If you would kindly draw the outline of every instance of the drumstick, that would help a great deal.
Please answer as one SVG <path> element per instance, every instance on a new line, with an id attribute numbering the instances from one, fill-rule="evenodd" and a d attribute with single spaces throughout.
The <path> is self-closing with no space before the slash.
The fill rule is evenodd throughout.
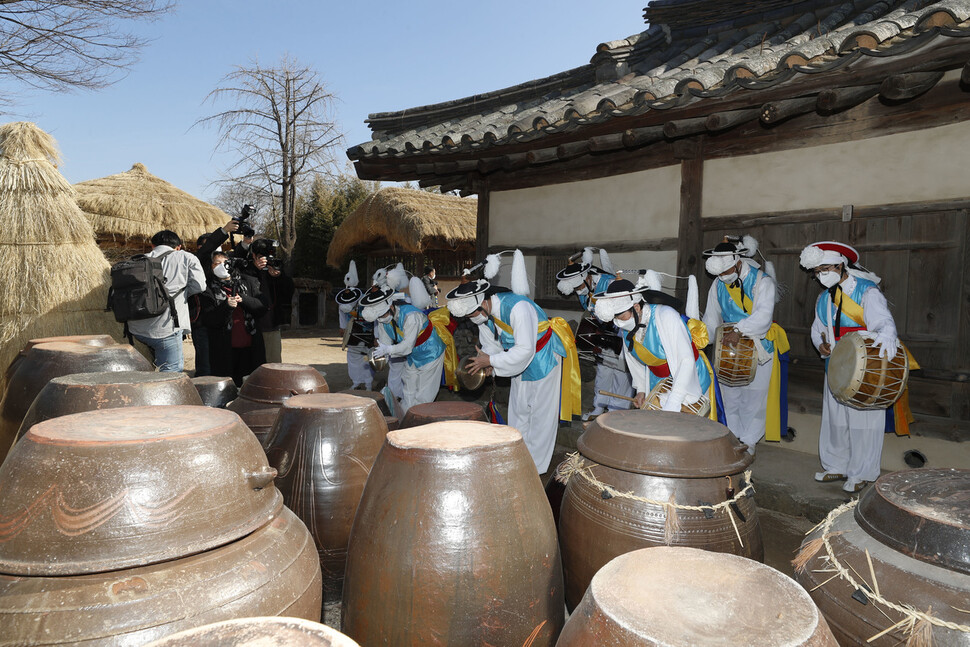
<path id="1" fill-rule="evenodd" d="M 603 390 L 599 390 L 598 393 L 602 395 L 632 402 L 634 402 L 636 398 L 621 395 Z"/>

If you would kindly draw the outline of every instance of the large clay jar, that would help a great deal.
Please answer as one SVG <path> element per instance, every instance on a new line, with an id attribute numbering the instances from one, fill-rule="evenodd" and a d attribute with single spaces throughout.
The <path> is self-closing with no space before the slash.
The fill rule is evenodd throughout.
<path id="1" fill-rule="evenodd" d="M 571 610 L 578 604 L 594 574 L 614 557 L 640 548 L 665 545 L 681 545 L 734 554 L 762 561 L 764 552 L 758 514 L 744 474 L 754 458 L 725 426 L 700 417 L 683 413 L 642 410 L 615 411 L 597 417 L 578 440 L 579 455 L 559 466 L 559 474 L 568 478 L 559 516 L 567 605 Z M 686 509 L 682 506 L 695 506 L 703 509 Z"/>
<path id="2" fill-rule="evenodd" d="M 306 620 L 287 617 L 254 617 L 221 622 L 184 631 L 150 643 L 144 647 L 360 647 L 357 643 L 331 627 Z"/>
<path id="3" fill-rule="evenodd" d="M 340 601 L 350 531 L 367 477 L 388 432 L 384 417 L 374 400 L 342 393 L 332 394 L 294 395 L 284 403 L 264 446 L 271 466 L 278 471 L 276 485 L 282 493 L 286 505 L 298 515 L 308 527 L 316 542 L 323 575 L 325 601 Z"/>
<path id="4" fill-rule="evenodd" d="M 233 381 L 230 377 L 207 376 L 193 377 L 191 381 L 201 398 L 204 405 L 216 408 L 226 408 L 228 404 L 237 398 L 238 394 L 238 389 Z"/>
<path id="5" fill-rule="evenodd" d="M 0 454 L 5 455 L 16 436 L 27 410 L 44 386 L 54 377 L 86 372 L 131 371 L 151 371 L 153 366 L 131 346 L 126 344 L 91 345 L 85 342 L 65 341 L 38 343 L 29 349 L 11 373 L 0 407 Z"/>
<path id="6" fill-rule="evenodd" d="M 441 401 L 414 405 L 407 411 L 400 423 L 402 429 L 438 422 L 454 420 L 489 422 L 482 406 L 474 402 L 454 401 Z"/>
<path id="7" fill-rule="evenodd" d="M 970 646 L 970 509 L 970 469 L 917 469 L 885 474 L 856 501 L 837 508 L 807 536 L 796 562 L 796 580 L 805 587 L 821 610 L 841 645 L 870 645 L 882 647 L 907 644 L 914 632 L 922 644 L 938 647 Z"/>
<path id="8" fill-rule="evenodd" d="M 385 416 L 389 416 L 389 409 L 383 393 L 376 391 L 371 391 L 355 389 L 346 389 L 340 392 L 352 395 L 373 399 L 377 404 L 381 411 Z"/>
<path id="9" fill-rule="evenodd" d="M 295 395 L 314 393 L 329 393 L 329 388 L 323 375 L 311 367 L 306 365 L 283 363 L 268 363 L 260 366 L 248 376 L 239 391 L 239 396 L 226 407 L 240 416 L 261 443 L 265 440 L 274 423 L 279 410 L 285 400 Z"/>
<path id="10" fill-rule="evenodd" d="M 247 536 L 217 548 L 191 556 L 142 567 L 81 576 L 31 577 L 0 575 L 0 645 L 70 645 L 128 647 L 137 646 L 186 629 L 235 618 L 276 615 L 318 620 L 321 612 L 321 586 L 319 566 L 313 541 L 302 522 L 285 507 L 275 519 Z"/>
<path id="11" fill-rule="evenodd" d="M 94 347 L 101 347 L 118 344 L 114 338 L 106 334 L 94 334 L 90 335 L 81 335 L 61 336 L 37 338 L 28 340 L 24 347 L 14 359 L 5 371 L 5 379 L 9 379 L 19 364 L 31 349 L 38 344 L 52 342 L 71 342 Z"/>
<path id="12" fill-rule="evenodd" d="M 557 643 L 559 647 L 722 647 L 742 645 L 756 647 L 838 647 L 834 636 L 810 597 L 792 580 L 778 571 L 747 558 L 684 547 L 654 547 L 634 551 L 615 558 L 596 573 L 580 604 L 571 615 Z"/>
<path id="13" fill-rule="evenodd" d="M 15 446 L 0 469 L 0 572 L 13 575 L 76 575 L 108 571 L 176 559 L 234 541 L 267 524 L 282 509 L 282 497 L 272 483 L 276 473 L 268 464 L 261 447 L 234 413 L 195 406 L 154 406 L 99 410 L 59 417 L 33 425 Z"/>
<path id="14" fill-rule="evenodd" d="M 343 598 L 342 631 L 364 646 L 495 645 L 540 647 L 553 645 L 563 625 L 562 574 L 554 524 L 534 464 L 518 431 L 508 427 L 475 422 L 444 422 L 389 432 L 365 487 L 351 533 Z"/>
<path id="15" fill-rule="evenodd" d="M 39 393 L 25 416 L 17 437 L 22 437 L 30 427 L 39 422 L 53 418 L 86 411 L 137 406 L 182 405 L 202 406 L 202 401 L 190 380 L 184 373 L 166 372 L 121 371 L 100 373 L 81 373 L 53 378 Z"/>

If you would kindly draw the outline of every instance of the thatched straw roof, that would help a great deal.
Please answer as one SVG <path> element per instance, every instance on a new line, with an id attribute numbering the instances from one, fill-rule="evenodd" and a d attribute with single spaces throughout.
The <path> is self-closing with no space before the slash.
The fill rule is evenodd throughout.
<path id="1" fill-rule="evenodd" d="M 15 122 L 0 126 L 0 286 L 0 387 L 6 368 L 29 338 L 74 334 L 107 333 L 120 338 L 121 328 L 110 313 L 104 313 L 109 277 L 109 264 L 96 244 L 91 226 L 77 205 L 73 188 L 57 169 L 59 156 L 54 139 L 31 122 Z"/>
<path id="2" fill-rule="evenodd" d="M 329 247 L 327 264 L 339 268 L 356 247 L 373 244 L 383 239 L 391 247 L 414 253 L 422 253 L 430 248 L 454 247 L 462 243 L 474 243 L 476 235 L 477 200 L 397 187 L 390 187 L 381 190 L 368 197 L 338 228 Z"/>
<path id="3" fill-rule="evenodd" d="M 199 236 L 225 224 L 231 218 L 225 212 L 191 195 L 150 173 L 142 163 L 135 163 L 129 171 L 76 184 L 78 204 L 91 223 L 98 237 L 109 236 L 124 239 L 148 239 L 160 230 L 167 229 L 175 232 L 186 242 L 194 241 Z"/>

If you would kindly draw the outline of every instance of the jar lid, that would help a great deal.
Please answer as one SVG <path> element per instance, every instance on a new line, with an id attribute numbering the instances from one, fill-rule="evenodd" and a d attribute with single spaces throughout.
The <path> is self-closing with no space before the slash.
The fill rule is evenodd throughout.
<path id="1" fill-rule="evenodd" d="M 239 397 L 264 403 L 281 403 L 289 397 L 300 394 L 311 393 L 328 393 L 329 388 L 324 377 L 320 372 L 308 365 L 284 363 L 268 363 L 260 366 L 246 379 L 239 391 Z"/>
<path id="2" fill-rule="evenodd" d="M 580 453 L 585 457 L 607 467 L 635 473 L 666 477 L 691 478 L 705 478 L 736 474 L 744 471 L 755 458 L 746 452 L 747 447 L 736 438 L 727 427 L 711 420 L 687 413 L 646 410 L 626 410 L 606 413 L 597 417 L 580 437 L 577 444 Z"/>

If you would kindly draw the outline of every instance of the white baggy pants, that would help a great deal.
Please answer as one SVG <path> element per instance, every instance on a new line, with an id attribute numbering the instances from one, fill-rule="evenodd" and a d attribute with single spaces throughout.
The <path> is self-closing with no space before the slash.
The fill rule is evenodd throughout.
<path id="1" fill-rule="evenodd" d="M 886 411 L 882 409 L 869 411 L 856 409 L 843 405 L 836 401 L 828 386 L 826 378 L 823 388 L 822 416 L 819 441 L 819 456 L 823 469 L 828 472 L 842 474 L 855 481 L 875 481 L 880 475 L 881 456 L 885 432 Z"/>
<path id="2" fill-rule="evenodd" d="M 556 366 L 542 379 L 535 381 L 523 381 L 520 375 L 512 378 L 509 401 L 508 415 L 508 424 L 520 432 L 540 474 L 545 473 L 549 467 L 556 441 L 559 423 L 561 380 L 562 370 L 560 357 L 556 356 Z"/>
<path id="3" fill-rule="evenodd" d="M 616 410 L 629 409 L 631 405 L 630 401 L 603 395 L 599 391 L 605 391 L 630 397 L 634 396 L 631 376 L 625 367 L 621 369 L 612 368 L 604 364 L 597 364 L 594 385 L 594 392 L 593 405 L 609 411 Z"/>
<path id="4" fill-rule="evenodd" d="M 752 453 L 756 444 L 765 436 L 767 401 L 773 362 L 758 365 L 753 382 L 745 386 L 730 386 L 720 385 L 722 399 L 727 426 L 740 441 L 748 446 Z"/>
<path id="5" fill-rule="evenodd" d="M 347 364 L 348 376 L 352 383 L 352 387 L 359 385 L 363 385 L 366 390 L 371 390 L 373 385 L 374 372 L 368 361 L 368 355 L 366 349 L 362 352 L 348 347 L 347 354 Z"/>
<path id="6" fill-rule="evenodd" d="M 400 418 L 402 418 L 412 406 L 432 402 L 436 399 L 440 387 L 444 358 L 444 352 L 438 358 L 421 367 L 413 366 L 405 362 L 402 373 L 403 389 Z"/>

